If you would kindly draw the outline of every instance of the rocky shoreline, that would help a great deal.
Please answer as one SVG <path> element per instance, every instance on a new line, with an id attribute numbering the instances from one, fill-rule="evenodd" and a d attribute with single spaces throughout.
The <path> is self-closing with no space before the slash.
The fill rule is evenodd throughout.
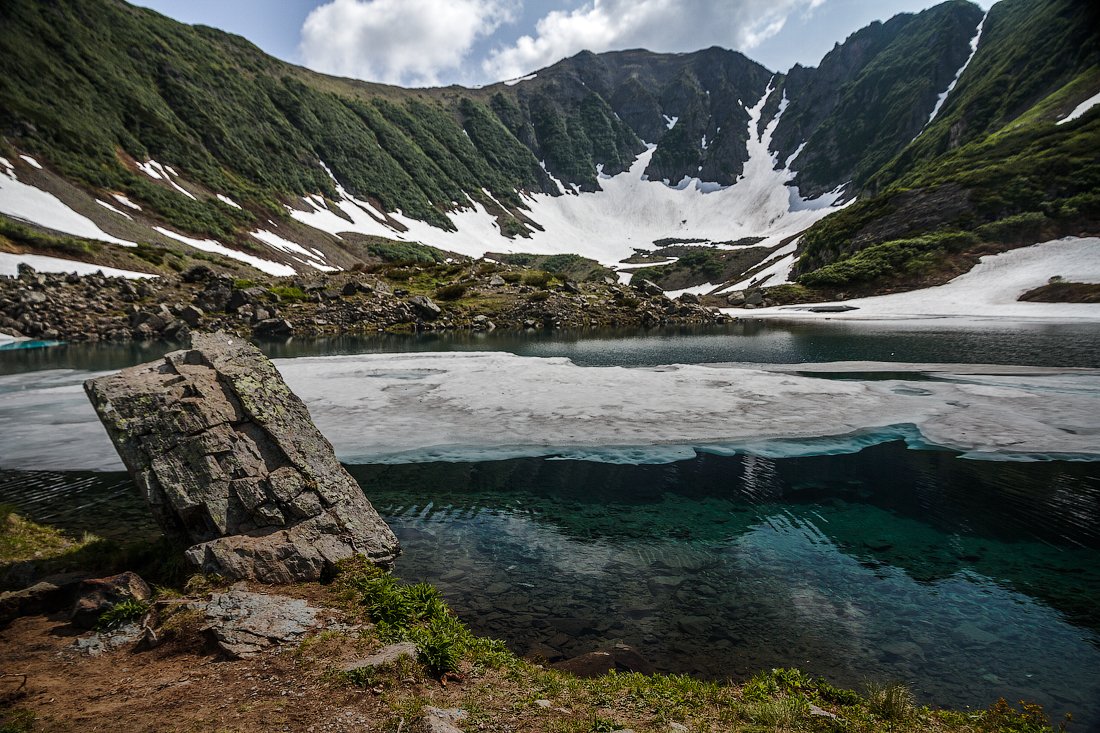
<path id="1" fill-rule="evenodd" d="M 18 277 L 0 277 L 0 331 L 16 337 L 73 341 L 185 341 L 193 330 L 221 330 L 245 337 L 272 338 L 388 332 L 525 330 L 725 323 L 733 320 L 689 293 L 672 300 L 648 280 L 627 286 L 606 277 L 595 283 L 560 280 L 540 271 L 500 268 L 488 262 L 474 263 L 449 268 L 455 271 L 443 282 L 429 269 L 416 267 L 372 273 L 357 271 L 258 280 L 234 278 L 199 264 L 178 275 L 138 280 L 94 274 L 88 275 L 41 273 L 21 264 Z"/>

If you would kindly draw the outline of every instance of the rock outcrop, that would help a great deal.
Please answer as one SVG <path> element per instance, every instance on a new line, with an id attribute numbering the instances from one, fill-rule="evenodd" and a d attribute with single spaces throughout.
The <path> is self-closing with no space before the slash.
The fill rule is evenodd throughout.
<path id="1" fill-rule="evenodd" d="M 196 568 L 235 579 L 252 579 L 267 583 L 286 583 L 321 579 L 341 559 L 362 554 L 379 565 L 390 565 L 399 551 L 398 540 L 336 458 L 331 446 L 315 427 L 303 402 L 288 388 L 270 361 L 244 339 L 220 333 L 192 335 L 192 348 L 167 354 L 162 360 L 85 382 L 85 389 L 121 457 L 159 524 L 169 533 L 191 545 L 186 557 Z"/>

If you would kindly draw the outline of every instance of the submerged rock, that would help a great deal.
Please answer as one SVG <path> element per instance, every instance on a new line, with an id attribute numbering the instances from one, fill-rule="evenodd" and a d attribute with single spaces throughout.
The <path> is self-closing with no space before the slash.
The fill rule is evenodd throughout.
<path id="1" fill-rule="evenodd" d="M 331 446 L 314 425 L 304 404 L 287 386 L 270 361 L 253 346 L 237 337 L 219 333 L 193 335 L 191 349 L 169 353 L 160 361 L 123 370 L 118 374 L 87 381 L 84 386 L 113 443 L 160 526 L 191 546 L 186 557 L 197 569 L 233 578 L 279 583 L 317 580 L 331 571 L 336 561 L 362 554 L 377 564 L 390 565 L 399 551 L 397 539 L 335 456 Z"/>

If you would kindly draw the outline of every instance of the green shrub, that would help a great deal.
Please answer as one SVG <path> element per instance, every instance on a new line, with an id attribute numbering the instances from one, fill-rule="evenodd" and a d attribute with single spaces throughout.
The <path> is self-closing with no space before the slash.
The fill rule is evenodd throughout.
<path id="1" fill-rule="evenodd" d="M 367 245 L 367 252 L 387 262 L 404 265 L 421 264 L 434 264 L 446 260 L 443 252 L 437 248 L 413 242 L 407 242 L 385 241 L 386 242 L 373 242 Z"/>
<path id="2" fill-rule="evenodd" d="M 868 247 L 852 255 L 800 276 L 798 280 L 799 284 L 807 286 L 839 286 L 872 281 L 876 279 L 920 274 L 932 268 L 942 261 L 946 254 L 959 251 L 977 243 L 977 237 L 969 232 L 944 231 L 909 239 L 892 240 Z"/>
<path id="3" fill-rule="evenodd" d="M 1002 243 L 1033 243 L 1042 240 L 1044 231 L 1054 223 L 1042 212 L 1026 212 L 1007 217 L 978 227 L 975 232 L 985 241 Z"/>
<path id="4" fill-rule="evenodd" d="M 543 302 L 549 299 L 550 295 L 550 291 L 543 290 L 541 291 L 537 291 L 528 295 L 526 299 L 530 302 Z"/>
<path id="5" fill-rule="evenodd" d="M 465 294 L 467 289 L 466 285 L 459 283 L 454 283 L 440 287 L 435 291 L 435 295 L 439 300 L 450 301 L 461 299 Z"/>
<path id="6" fill-rule="evenodd" d="M 518 271 L 507 271 L 509 272 L 504 272 L 501 276 L 503 280 L 508 283 L 514 284 L 520 282 L 523 278 L 523 274 Z"/>
<path id="7" fill-rule="evenodd" d="M 894 683 L 884 684 L 872 683 L 868 685 L 866 698 L 868 707 L 875 715 L 885 720 L 896 721 L 904 720 L 913 714 L 916 707 L 914 698 L 908 686 L 900 683 Z"/>
<path id="8" fill-rule="evenodd" d="M 102 614 L 98 620 L 96 628 L 100 631 L 105 631 L 118 628 L 143 617 L 148 611 L 150 607 L 147 603 L 132 598 L 120 602 L 116 604 Z"/>
<path id="9" fill-rule="evenodd" d="M 268 289 L 269 293 L 275 296 L 281 301 L 287 301 L 294 302 L 308 300 L 310 296 L 296 286 L 274 286 Z"/>
<path id="10" fill-rule="evenodd" d="M 352 599 L 362 607 L 383 638 L 391 640 L 409 640 L 417 645 L 420 660 L 431 674 L 438 676 L 456 670 L 463 656 L 476 645 L 473 635 L 450 611 L 437 590 L 428 584 L 403 585 L 392 576 L 376 568 L 350 566 L 342 572 L 338 582 Z"/>
<path id="11" fill-rule="evenodd" d="M 255 286 L 256 284 L 255 280 L 247 279 L 240 278 L 233 281 L 233 288 L 241 290 L 247 289 Z"/>
<path id="12" fill-rule="evenodd" d="M 1021 710 L 1019 712 L 1002 697 L 997 702 L 984 712 L 981 719 L 981 730 L 991 733 L 1046 733 L 1051 730 L 1050 722 L 1041 705 L 1020 701 Z"/>
<path id="13" fill-rule="evenodd" d="M 549 285 L 553 277 L 551 273 L 541 270 L 534 270 L 523 275 L 522 282 L 526 285 L 536 287 L 545 287 Z"/>

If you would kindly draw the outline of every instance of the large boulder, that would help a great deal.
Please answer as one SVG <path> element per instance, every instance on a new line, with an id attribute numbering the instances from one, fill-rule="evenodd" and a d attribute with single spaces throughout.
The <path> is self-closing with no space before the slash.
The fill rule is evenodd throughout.
<path id="1" fill-rule="evenodd" d="M 321 579 L 340 560 L 361 554 L 379 565 L 390 565 L 399 551 L 397 539 L 335 456 L 331 446 L 315 427 L 304 404 L 290 390 L 269 360 L 247 341 L 221 333 L 192 335 L 192 348 L 167 354 L 162 360 L 85 382 L 85 389 L 131 475 L 159 524 L 170 534 L 191 545 L 186 557 L 198 569 L 236 579 L 252 579 L 268 583 L 285 583 Z"/>

